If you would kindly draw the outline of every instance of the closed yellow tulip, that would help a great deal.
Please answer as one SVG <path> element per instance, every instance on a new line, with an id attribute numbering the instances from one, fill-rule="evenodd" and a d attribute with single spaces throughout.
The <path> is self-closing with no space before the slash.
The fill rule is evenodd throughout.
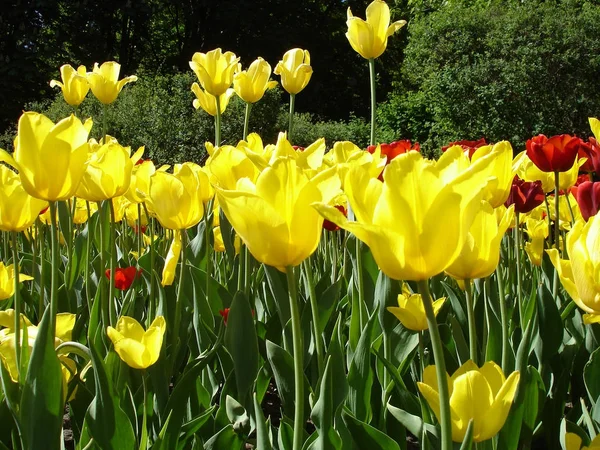
<path id="1" fill-rule="evenodd" d="M 541 266 L 544 248 L 545 239 L 548 237 L 549 233 L 548 221 L 544 219 L 540 220 L 533 218 L 526 218 L 526 231 L 529 237 L 530 241 L 525 244 L 525 250 L 532 264 L 537 266 Z"/>
<path id="2" fill-rule="evenodd" d="M 582 220 L 577 221 L 571 231 L 567 233 L 566 242 L 567 250 L 570 260 L 561 259 L 558 250 L 554 249 L 546 250 L 557 271 L 564 288 L 576 304 L 588 314 L 584 315 L 584 322 L 589 323 L 596 321 L 591 315 L 600 316 L 600 286 L 597 275 L 600 271 L 600 254 L 598 250 L 600 241 L 600 215 L 595 215 L 586 222 Z"/>
<path id="3" fill-rule="evenodd" d="M 115 328 L 111 326 L 107 327 L 107 334 L 113 344 L 115 350 L 121 359 L 128 365 L 133 368 L 144 369 L 154 364 L 159 358 L 166 326 L 166 322 L 163 316 L 156 317 L 148 329 L 144 330 L 142 326 L 133 318 L 126 316 L 121 316 L 118 321 Z"/>
<path id="4" fill-rule="evenodd" d="M 260 56 L 258 59 L 251 63 L 247 71 L 241 71 L 236 73 L 233 79 L 234 89 L 238 96 L 246 103 L 257 103 L 263 96 L 267 89 L 272 89 L 277 85 L 277 81 L 269 81 L 271 74 L 271 65 Z"/>
<path id="5" fill-rule="evenodd" d="M 281 83 L 284 89 L 290 94 L 296 95 L 303 90 L 310 80 L 313 70 L 310 64 L 310 55 L 308 51 L 296 48 L 290 50 L 285 53 L 282 60 L 278 62 L 275 68 L 274 73 L 281 76 Z"/>
<path id="6" fill-rule="evenodd" d="M 471 158 L 471 162 L 474 163 L 479 159 L 494 153 L 494 157 L 489 159 L 490 162 L 486 169 L 489 175 L 496 178 L 497 182 L 493 183 L 489 183 L 484 192 L 484 200 L 488 201 L 494 209 L 505 203 L 509 196 L 514 176 L 512 168 L 513 152 L 511 144 L 507 141 L 502 141 L 492 145 L 482 146 L 475 151 Z"/>
<path id="7" fill-rule="evenodd" d="M 193 105 L 196 110 L 201 108 L 213 117 L 217 115 L 217 104 L 216 97 L 201 88 L 197 83 L 193 83 L 191 89 L 197 98 L 193 100 Z M 219 110 L 221 114 L 226 110 L 230 99 L 233 95 L 235 91 L 232 89 L 227 89 L 224 93 L 219 96 Z"/>
<path id="8" fill-rule="evenodd" d="M 18 135 L 15 141 L 15 151 L 12 156 L 0 148 L 0 161 L 4 161 L 18 170 L 24 188 L 30 195 L 39 199 L 50 201 L 65 200 L 74 196 L 84 172 L 88 153 L 88 135 L 93 122 L 88 119 L 84 124 L 73 115 L 54 124 L 50 119 L 41 114 L 33 112 L 25 112 L 18 121 Z"/>
<path id="9" fill-rule="evenodd" d="M 203 88 L 208 93 L 215 97 L 219 97 L 224 94 L 231 85 L 233 81 L 234 73 L 238 70 L 239 64 L 239 59 L 234 53 L 229 51 L 222 54 L 222 49 L 219 48 L 205 53 L 196 52 L 189 63 L 190 67 L 195 73 Z"/>
<path id="10" fill-rule="evenodd" d="M 598 435 L 591 441 L 589 446 L 582 446 L 583 441 L 580 436 L 575 433 L 567 432 L 565 436 L 565 444 L 566 450 L 600 450 L 600 435 Z"/>
<path id="11" fill-rule="evenodd" d="M 347 22 L 348 30 L 346 35 L 353 49 L 364 58 L 369 59 L 373 59 L 378 57 L 386 50 L 388 38 L 405 25 L 406 21 L 402 20 L 394 22 L 390 25 L 390 11 L 387 3 L 381 0 L 375 0 L 366 8 L 366 21 L 352 15 L 350 8 L 347 11 Z"/>
<path id="12" fill-rule="evenodd" d="M 30 196 L 25 190 L 21 183 L 19 175 L 14 172 L 4 165 L 0 165 L 0 230 L 7 231 L 22 231 L 32 226 L 42 210 L 47 207 L 47 202 Z"/>
<path id="13" fill-rule="evenodd" d="M 60 70 L 62 82 L 55 80 L 50 80 L 50 87 L 55 87 L 57 86 L 61 88 L 65 101 L 70 105 L 75 107 L 81 104 L 85 98 L 90 88 L 90 86 L 87 78 L 86 67 L 81 65 L 75 70 L 71 65 L 67 64 L 60 67 Z"/>
<path id="14" fill-rule="evenodd" d="M 14 264 L 8 265 L 10 266 L 5 266 L 4 263 L 0 262 L 0 300 L 5 300 L 13 296 L 15 288 L 15 277 Z M 34 280 L 31 276 L 26 275 L 22 273 L 19 273 L 19 282 Z"/>
<path id="15" fill-rule="evenodd" d="M 398 295 L 398 307 L 388 307 L 387 310 L 395 316 L 402 324 L 406 328 L 413 331 L 423 331 L 428 329 L 428 325 L 425 311 L 421 295 L 417 294 L 411 293 L 406 284 L 404 284 L 402 289 L 403 293 Z M 433 301 L 433 311 L 436 316 L 441 309 L 446 299 L 446 297 Z"/>
<path id="16" fill-rule="evenodd" d="M 114 198 L 125 194 L 129 187 L 133 167 L 133 163 L 130 158 L 130 148 L 122 146 L 114 141 L 105 144 L 95 151 L 88 153 L 87 167 L 84 173 L 76 193 L 77 197 L 93 202 L 97 202 Z"/>
<path id="17" fill-rule="evenodd" d="M 92 72 L 88 72 L 87 77 L 93 94 L 100 102 L 106 105 L 113 103 L 115 101 L 125 84 L 136 81 L 138 76 L 132 75 L 119 80 L 120 69 L 121 67 L 119 63 L 112 61 L 105 62 L 100 66 L 96 62 Z"/>
<path id="18" fill-rule="evenodd" d="M 469 421 L 473 419 L 473 442 L 481 442 L 492 438 L 500 431 L 506 420 L 519 384 L 520 374 L 516 371 L 506 378 L 500 367 L 493 362 L 486 362 L 480 369 L 473 361 L 469 360 L 458 369 L 448 380 L 450 399 L 452 430 L 452 441 L 457 442 L 462 442 L 466 433 Z M 417 383 L 419 390 L 429 404 L 439 421 L 440 419 L 440 404 L 437 379 L 434 364 L 425 368 L 423 375 L 423 381 Z"/>
<path id="19" fill-rule="evenodd" d="M 488 202 L 482 201 L 479 209 L 471 226 L 466 240 L 459 255 L 453 263 L 445 270 L 447 274 L 458 280 L 470 280 L 487 277 L 495 271 L 499 261 L 501 240 L 510 224 L 514 222 L 514 206 L 512 205 L 506 210 L 499 224 L 495 212 Z"/>
<path id="20" fill-rule="evenodd" d="M 246 178 L 240 178 L 234 191 L 216 187 L 219 204 L 228 220 L 254 257 L 260 262 L 273 266 L 283 271 L 287 266 L 297 266 L 316 250 L 321 234 L 323 219 L 311 205 L 316 202 L 327 203 L 339 193 L 340 182 L 334 170 L 323 172 L 311 179 L 298 167 L 296 161 L 290 158 L 280 158 L 260 173 L 255 183 Z"/>
<path id="21" fill-rule="evenodd" d="M 345 178 L 344 189 L 356 218 L 355 222 L 348 221 L 344 215 L 332 206 L 316 205 L 320 213 L 332 222 L 349 231 L 369 246 L 380 269 L 391 278 L 418 281 L 427 279 L 443 271 L 455 261 L 461 251 L 476 213 L 479 208 L 483 190 L 489 181 L 487 177 L 482 176 L 483 170 L 489 162 L 488 157 L 483 158 L 463 170 L 454 163 L 464 156 L 460 148 L 449 149 L 437 162 L 425 159 L 419 152 L 410 152 L 397 156 L 386 168 L 383 175 L 383 183 L 359 166 L 350 167 Z"/>
<path id="22" fill-rule="evenodd" d="M 202 219 L 204 211 L 203 200 L 210 188 L 208 178 L 205 172 L 196 169 L 197 165 L 192 163 L 185 163 L 175 167 L 173 174 L 160 171 L 155 172 L 151 178 L 149 194 L 146 201 L 150 208 L 164 228 L 175 230 L 187 229 L 197 224 Z"/>

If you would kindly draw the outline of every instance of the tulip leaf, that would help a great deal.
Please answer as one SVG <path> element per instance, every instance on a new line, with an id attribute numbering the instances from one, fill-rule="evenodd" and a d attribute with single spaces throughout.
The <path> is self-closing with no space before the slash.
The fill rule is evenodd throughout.
<path id="1" fill-rule="evenodd" d="M 397 324 L 398 320 L 394 315 L 387 310 L 387 307 L 398 307 L 398 295 L 402 293 L 402 288 L 400 282 L 393 280 L 381 272 L 380 271 L 375 287 L 375 301 L 377 302 L 378 316 L 379 322 L 385 336 L 390 334 Z"/>
<path id="2" fill-rule="evenodd" d="M 20 405 L 21 431 L 23 440 L 26 448 L 34 449 L 47 448 L 59 448 L 63 415 L 63 400 L 62 396 L 63 384 L 61 365 L 56 354 L 54 344 L 54 330 L 51 326 L 51 313 L 49 305 L 43 315 L 33 347 L 23 388 Z"/>
<path id="3" fill-rule="evenodd" d="M 352 412 L 358 419 L 366 422 L 370 421 L 372 416 L 371 397 L 371 393 L 374 380 L 374 376 L 371 364 L 371 353 L 372 335 L 374 320 L 376 315 L 372 314 L 367 323 L 358 342 L 353 358 L 350 365 L 348 376 L 349 391 L 348 396 L 349 407 Z"/>
<path id="4" fill-rule="evenodd" d="M 398 444 L 385 434 L 373 427 L 349 414 L 348 412 L 344 411 L 342 415 L 343 419 L 349 430 L 353 440 L 357 447 L 361 449 L 378 450 L 401 450 Z"/>
<path id="5" fill-rule="evenodd" d="M 234 430 L 239 434 L 249 434 L 250 430 L 250 420 L 248 415 L 244 407 L 232 397 L 228 395 L 225 400 L 226 408 L 226 413 L 229 420 L 233 426 Z"/>
<path id="6" fill-rule="evenodd" d="M 541 283 L 538 287 L 538 293 L 537 298 L 539 330 L 540 338 L 537 345 L 541 347 L 541 362 L 544 363 L 550 360 L 558 352 L 563 341 L 564 328 L 560 314 L 553 297 L 550 291 Z"/>
<path id="7" fill-rule="evenodd" d="M 259 403 L 256 395 L 253 395 L 254 410 L 255 414 L 256 428 L 256 450 L 272 450 L 272 446 L 271 441 L 269 435 L 268 423 L 265 419 L 261 405 Z"/>
<path id="8" fill-rule="evenodd" d="M 468 424 L 466 432 L 461 445 L 460 450 L 471 450 L 473 442 L 473 419 L 471 419 Z"/>
<path id="9" fill-rule="evenodd" d="M 279 427 L 278 438 L 278 444 L 279 450 L 292 450 L 293 446 L 293 427 L 289 424 L 287 418 L 283 417 Z"/>
<path id="10" fill-rule="evenodd" d="M 469 348 L 463 332 L 463 328 L 461 327 L 455 315 L 451 315 L 449 321 L 457 351 L 457 355 L 459 359 L 459 363 L 462 365 L 468 360 L 470 359 Z"/>
<path id="11" fill-rule="evenodd" d="M 105 369 L 103 360 L 98 353 L 95 346 L 90 341 L 90 351 L 92 367 L 94 371 L 96 394 L 87 411 L 84 424 L 88 428 L 89 437 L 94 440 L 100 448 L 135 448 L 136 441 L 132 425 L 128 417 L 119 405 L 118 398 L 115 393 L 112 382 Z"/>
<path id="12" fill-rule="evenodd" d="M 238 398 L 242 403 L 246 404 L 246 399 L 255 381 L 258 374 L 259 364 L 258 343 L 252 310 L 246 297 L 243 292 L 238 292 L 234 297 L 228 316 L 227 324 L 225 334 L 225 345 L 232 358 L 234 367 Z"/>
<path id="13" fill-rule="evenodd" d="M 65 271 L 65 283 L 67 290 L 71 290 L 75 284 L 86 262 L 85 259 L 85 254 L 84 250 L 87 239 L 87 226 L 83 231 L 77 234 Z M 86 282 L 90 282 L 87 279 Z"/>
<path id="14" fill-rule="evenodd" d="M 289 417 L 294 418 L 294 389 L 294 361 L 291 354 L 273 342 L 266 340 L 267 358 L 271 367 L 280 396 L 284 414 Z M 304 377 L 305 386 L 304 391 L 306 393 L 305 398 L 304 413 L 307 419 L 310 406 L 308 401 L 309 397 L 310 387 L 307 379 Z"/>
<path id="15" fill-rule="evenodd" d="M 279 271 L 275 268 L 267 265 L 263 265 L 268 284 L 274 299 L 282 329 L 290 319 L 291 315 L 289 304 L 289 298 L 287 288 L 287 284 L 286 275 Z"/>
<path id="16" fill-rule="evenodd" d="M 311 417 L 317 430 L 318 436 L 308 448 L 311 450 L 318 450 L 341 449 L 342 445 L 342 441 L 338 433 L 334 428 L 333 424 L 335 413 L 333 401 L 332 362 L 330 356 L 327 360 L 319 391 L 319 395 L 311 413 Z"/>
<path id="17" fill-rule="evenodd" d="M 592 404 L 593 404 L 600 395 L 600 347 L 593 352 L 584 368 L 584 381 L 588 396 Z"/>
<path id="18" fill-rule="evenodd" d="M 319 330 L 324 331 L 338 302 L 340 295 L 342 278 L 339 278 L 336 282 L 332 284 L 329 276 L 325 275 L 317 284 L 315 288 L 319 317 Z"/>
<path id="19" fill-rule="evenodd" d="M 464 308 L 463 309 L 462 295 L 459 296 L 456 291 L 452 286 L 445 282 L 440 282 L 446 292 L 452 306 L 452 310 L 456 316 L 456 318 L 463 329 L 468 329 L 468 322 L 466 312 Z"/>
<path id="20" fill-rule="evenodd" d="M 372 350 L 378 358 L 385 366 L 391 378 L 394 383 L 394 387 L 404 408 L 412 414 L 419 414 L 420 410 L 420 405 L 417 397 L 408 390 L 397 369 L 382 355 L 380 350 Z"/>
<path id="21" fill-rule="evenodd" d="M 427 434 L 427 436 L 437 440 L 438 438 L 438 429 L 432 425 L 424 423 L 422 418 L 417 415 L 411 414 L 402 409 L 395 407 L 388 403 L 387 408 L 394 418 L 399 422 L 412 434 L 418 437 L 422 436 L 424 427 Z"/>
<path id="22" fill-rule="evenodd" d="M 234 430 L 233 426 L 230 423 L 218 432 L 205 443 L 204 448 L 206 450 L 221 450 L 225 449 L 230 450 L 241 450 L 245 447 L 245 443 L 244 439 L 240 438 Z"/>

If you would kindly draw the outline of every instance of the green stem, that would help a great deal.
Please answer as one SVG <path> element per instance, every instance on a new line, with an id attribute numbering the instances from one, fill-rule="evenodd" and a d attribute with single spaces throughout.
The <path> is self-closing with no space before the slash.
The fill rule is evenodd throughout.
<path id="1" fill-rule="evenodd" d="M 369 58 L 370 81 L 371 103 L 371 126 L 370 145 L 375 145 L 375 132 L 376 110 L 376 86 L 375 65 L 375 61 L 372 57 L 370 60 Z"/>
<path id="2" fill-rule="evenodd" d="M 472 294 L 471 283 L 471 279 L 464 279 L 465 288 L 465 292 L 467 311 L 468 321 L 469 335 L 469 339 L 470 359 L 478 365 L 477 350 L 477 332 L 475 318 L 474 303 Z"/>
<path id="3" fill-rule="evenodd" d="M 87 216 L 87 228 L 86 251 L 86 264 L 84 270 L 84 276 L 85 288 L 88 310 L 91 314 L 92 306 L 91 287 L 89 282 L 90 278 L 89 276 L 90 272 L 91 256 L 92 228 L 91 223 L 91 209 L 89 201 L 86 201 Z"/>
<path id="4" fill-rule="evenodd" d="M 13 267 L 14 273 L 14 318 L 15 340 L 15 352 L 17 369 L 19 374 L 19 380 L 21 383 L 25 380 L 25 376 L 21 376 L 21 338 L 20 330 L 21 318 L 20 320 L 21 312 L 21 299 L 20 295 L 19 270 L 17 232 L 11 230 Z"/>
<path id="5" fill-rule="evenodd" d="M 519 224 L 519 214 L 517 211 L 515 214 L 514 243 L 515 256 L 516 264 L 517 286 L 517 301 L 519 309 L 519 313 L 520 323 L 523 327 L 523 313 L 521 280 L 522 280 L 520 257 L 521 243 L 520 231 Z"/>
<path id="6" fill-rule="evenodd" d="M 215 147 L 219 147 L 220 146 L 221 138 L 221 119 L 220 102 L 220 98 L 221 97 L 217 96 L 215 97 L 216 101 L 216 105 L 215 126 Z"/>
<path id="7" fill-rule="evenodd" d="M 185 276 L 186 256 L 187 236 L 187 232 L 184 228 L 183 230 L 174 230 L 174 233 L 180 233 L 181 241 L 180 268 L 179 280 L 177 289 L 175 311 L 174 325 L 172 341 L 173 348 L 172 353 L 172 364 L 174 364 L 178 351 L 178 343 L 180 330 L 179 330 L 181 319 Z"/>
<path id="8" fill-rule="evenodd" d="M 308 287 L 312 318 L 313 326 L 313 330 L 318 367 L 319 377 L 321 377 L 324 371 L 324 355 L 322 334 L 320 330 L 319 323 L 318 300 L 316 295 L 314 279 L 310 263 L 310 257 L 303 261 L 302 265 L 304 270 L 306 282 Z"/>
<path id="9" fill-rule="evenodd" d="M 295 106 L 295 94 L 290 94 L 289 115 L 289 120 L 287 138 L 290 143 L 292 142 L 293 121 Z"/>
<path id="10" fill-rule="evenodd" d="M 302 449 L 304 426 L 303 418 L 304 414 L 304 384 L 303 361 L 303 346 L 302 331 L 301 327 L 295 275 L 293 267 L 289 266 L 286 269 L 290 306 L 292 328 L 294 369 L 295 402 L 293 437 L 293 450 L 298 450 Z"/>
<path id="11" fill-rule="evenodd" d="M 251 255 L 246 246 L 242 243 L 242 247 L 244 250 L 244 261 L 245 259 L 244 266 L 244 292 L 248 297 L 250 289 L 250 281 L 252 268 L 251 265 Z"/>
<path id="12" fill-rule="evenodd" d="M 244 142 L 246 140 L 248 135 L 249 123 L 250 113 L 252 105 L 251 103 L 246 103 L 245 114 L 244 119 L 243 138 Z"/>
<path id="13" fill-rule="evenodd" d="M 423 331 L 419 331 L 418 334 L 418 343 L 419 361 L 420 375 L 420 379 L 422 379 L 423 374 L 425 367 L 425 347 L 424 340 Z"/>
<path id="14" fill-rule="evenodd" d="M 59 249 L 59 244 L 57 220 L 57 206 L 56 201 L 51 201 L 49 204 L 51 220 L 51 259 L 52 263 L 51 280 L 50 311 L 50 324 L 49 326 L 51 335 L 55 335 L 56 325 L 56 316 L 58 308 L 58 287 Z"/>
<path id="15" fill-rule="evenodd" d="M 149 274 L 150 282 L 149 305 L 150 303 L 149 317 L 155 317 L 156 308 L 155 305 L 155 292 L 154 267 L 155 260 L 154 241 L 154 219 L 149 214 L 146 204 L 142 203 L 145 215 L 148 219 L 148 225 L 150 232 L 150 243 L 149 247 L 150 255 L 150 272 Z"/>
<path id="16" fill-rule="evenodd" d="M 498 294 L 500 306 L 501 323 L 502 331 L 502 368 L 504 373 L 509 373 L 508 363 L 509 365 L 508 354 L 509 350 L 508 331 L 508 316 L 506 308 L 506 303 L 503 279 L 500 266 L 496 267 L 496 273 L 498 289 Z"/>
<path id="17" fill-rule="evenodd" d="M 140 203 L 138 203 L 137 206 L 137 211 L 138 215 L 137 226 L 138 226 L 137 231 L 137 254 L 138 252 L 137 266 L 139 269 L 139 259 L 142 255 L 142 242 L 143 238 L 142 225 L 142 208 Z"/>
<path id="18" fill-rule="evenodd" d="M 104 104 L 103 105 L 102 125 L 102 129 L 103 143 L 106 143 L 107 134 L 108 120 L 108 105 Z"/>
<path id="19" fill-rule="evenodd" d="M 242 244 L 238 258 L 238 270 L 237 291 L 243 291 L 244 289 L 243 282 L 244 284 L 245 266 L 245 261 L 246 263 L 245 255 L 247 251 L 246 245 Z"/>
<path id="20" fill-rule="evenodd" d="M 38 217 L 36 220 L 36 227 L 37 231 L 36 236 L 36 240 L 38 241 L 40 253 L 40 280 L 39 285 L 40 287 L 38 305 L 38 320 L 41 320 L 44 311 L 45 305 L 45 281 L 46 277 L 45 262 L 45 251 L 46 247 L 45 236 L 45 228 Z"/>
<path id="21" fill-rule="evenodd" d="M 554 234 L 555 248 L 560 252 L 560 239 L 559 216 L 559 171 L 554 171 L 555 179 L 555 213 L 554 230 Z M 558 292 L 558 272 L 555 267 L 553 278 L 553 298 L 556 300 Z"/>
<path id="22" fill-rule="evenodd" d="M 449 391 L 442 343 L 434 311 L 428 284 L 428 280 L 422 280 L 417 282 L 418 290 L 421 295 L 424 306 L 427 319 L 434 356 L 439 393 L 440 409 L 440 415 L 439 420 L 441 428 L 441 450 L 450 450 L 453 448 L 452 437 L 452 429 Z"/>
<path id="23" fill-rule="evenodd" d="M 365 306 L 365 302 L 364 283 L 363 274 L 362 259 L 361 242 L 357 237 L 355 241 L 356 261 L 356 281 L 357 285 L 358 297 L 360 307 L 359 310 L 359 320 L 361 331 L 365 325 L 366 321 L 363 312 L 363 306 Z"/>
<path id="24" fill-rule="evenodd" d="M 117 319 L 116 315 L 114 298 L 115 292 L 115 280 L 116 256 L 116 249 L 115 251 L 116 243 L 115 216 L 114 206 L 112 199 L 108 199 L 110 215 L 110 222 L 109 263 L 110 274 L 109 287 L 109 316 L 111 325 L 116 323 Z"/>
<path id="25" fill-rule="evenodd" d="M 212 203 L 212 199 L 205 207 L 204 212 L 205 230 L 205 237 L 206 259 L 206 273 L 205 294 L 207 299 L 211 298 L 209 292 L 210 284 L 210 277 L 212 269 L 212 255 L 211 250 L 212 248 L 209 242 L 210 234 L 211 230 L 208 221 L 209 213 L 212 209 L 213 201 Z"/>

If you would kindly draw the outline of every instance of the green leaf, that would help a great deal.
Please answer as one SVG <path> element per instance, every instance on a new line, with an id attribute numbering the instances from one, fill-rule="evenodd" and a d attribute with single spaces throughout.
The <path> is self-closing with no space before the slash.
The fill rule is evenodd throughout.
<path id="1" fill-rule="evenodd" d="M 285 417 L 283 417 L 279 427 L 278 438 L 278 442 L 279 450 L 292 450 L 293 446 L 293 428 L 288 422 Z"/>
<path id="2" fill-rule="evenodd" d="M 563 340 L 564 329 L 560 313 L 556 305 L 555 300 L 550 292 L 542 283 L 538 287 L 537 303 L 538 301 L 538 317 L 540 338 L 537 343 L 541 348 L 541 362 L 545 363 L 555 356 L 559 350 Z"/>
<path id="3" fill-rule="evenodd" d="M 245 445 L 244 439 L 240 438 L 234 430 L 232 425 L 228 425 L 208 440 L 204 446 L 204 450 L 235 450 L 237 449 L 242 450 Z"/>
<path id="4" fill-rule="evenodd" d="M 229 420 L 233 426 L 234 431 L 239 434 L 249 434 L 250 430 L 250 420 L 248 415 L 244 407 L 238 402 L 230 396 L 226 396 L 226 413 Z"/>
<path id="5" fill-rule="evenodd" d="M 586 390 L 587 390 L 590 402 L 593 404 L 600 395 L 600 347 L 593 352 L 584 368 L 584 379 Z"/>
<path id="6" fill-rule="evenodd" d="M 361 335 L 354 355 L 349 368 L 348 379 L 349 388 L 348 397 L 349 407 L 352 412 L 358 419 L 366 422 L 370 421 L 372 417 L 371 396 L 371 390 L 373 385 L 374 377 L 373 371 L 371 365 L 371 355 L 372 333 L 375 316 L 374 313 L 369 319 Z"/>
<path id="7" fill-rule="evenodd" d="M 335 413 L 333 401 L 332 384 L 332 366 L 330 357 L 327 361 L 319 391 L 319 396 L 312 410 L 311 417 L 317 429 L 318 436 L 308 448 L 311 450 L 337 450 L 342 448 L 342 441 L 338 433 L 334 428 L 333 424 Z"/>
<path id="8" fill-rule="evenodd" d="M 245 404 L 248 395 L 257 377 L 259 365 L 258 343 L 252 310 L 246 297 L 243 292 L 238 292 L 234 297 L 229 312 L 225 334 L 225 345 L 232 358 L 234 367 L 238 397 L 241 402 Z"/>
<path id="9" fill-rule="evenodd" d="M 60 444 L 63 417 L 62 378 L 61 365 L 56 354 L 54 346 L 54 330 L 51 326 L 51 316 L 50 305 L 45 310 L 38 328 L 38 333 L 34 343 L 23 388 L 20 406 L 21 429 L 22 437 L 26 448 L 30 449 L 53 448 L 59 448 Z"/>
<path id="10" fill-rule="evenodd" d="M 358 449 L 381 450 L 400 450 L 400 446 L 395 442 L 385 434 L 373 427 L 361 421 L 345 411 L 344 411 L 342 416 Z"/>
<path id="11" fill-rule="evenodd" d="M 471 419 L 468 424 L 468 425 L 463 441 L 461 445 L 460 450 L 471 450 L 472 446 L 473 430 L 473 419 Z"/>
<path id="12" fill-rule="evenodd" d="M 257 399 L 256 394 L 253 397 L 256 425 L 256 450 L 272 450 L 272 446 L 271 441 L 269 436 L 269 432 L 268 425 L 266 421 L 263 413 L 262 408 Z"/>

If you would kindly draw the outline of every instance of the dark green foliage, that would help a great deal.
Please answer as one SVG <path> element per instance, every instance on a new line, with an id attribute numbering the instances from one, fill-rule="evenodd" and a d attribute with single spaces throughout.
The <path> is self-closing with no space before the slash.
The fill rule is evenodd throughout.
<path id="1" fill-rule="evenodd" d="M 529 2 L 496 2 L 463 6 L 457 3 L 413 20 L 409 25 L 409 39 L 401 72 L 403 77 L 378 113 L 384 139 L 409 138 L 420 141 L 426 151 L 433 151 L 453 140 L 486 138 L 490 141 L 509 139 L 517 152 L 524 147 L 525 140 L 536 134 L 576 133 L 586 138 L 590 133 L 587 117 L 600 115 L 600 85 L 597 80 L 600 69 L 600 7 L 586 2 Z"/>

